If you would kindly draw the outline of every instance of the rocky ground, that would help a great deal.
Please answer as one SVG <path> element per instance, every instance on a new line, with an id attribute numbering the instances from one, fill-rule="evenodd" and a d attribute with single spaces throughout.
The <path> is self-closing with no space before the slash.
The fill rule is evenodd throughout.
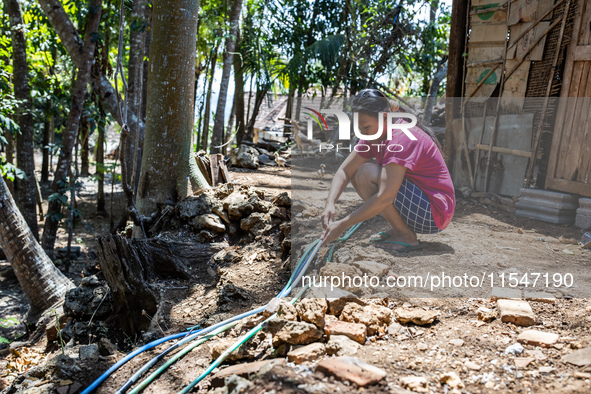
<path id="1" fill-rule="evenodd" d="M 531 296 L 522 285 L 517 294 L 488 288 L 470 296 L 459 292 L 438 298 L 405 294 L 377 294 L 353 288 L 325 297 L 318 288 L 294 303 L 274 301 L 267 309 L 189 352 L 144 390 L 155 393 L 177 392 L 200 374 L 224 349 L 261 322 L 263 328 L 196 387 L 196 391 L 221 393 L 388 392 L 551 392 L 566 393 L 591 391 L 591 303 L 588 298 L 574 298 L 571 289 L 549 289 L 544 296 Z M 153 323 L 150 332 L 133 338 L 123 335 L 109 311 L 109 297 L 97 266 L 92 237 L 108 232 L 107 222 L 92 212 L 93 189 L 89 187 L 81 206 L 93 233 L 81 228 L 76 230 L 80 252 L 67 274 L 80 286 L 71 301 L 86 299 L 85 305 L 70 306 L 70 310 L 85 310 L 84 315 L 70 316 L 70 327 L 63 326 L 69 338 L 62 352 L 59 339 L 49 332 L 34 346 L 17 341 L 26 338 L 27 327 L 20 325 L 4 329 L 0 334 L 15 342 L 0 351 L 0 389 L 7 393 L 76 393 L 136 347 L 153 338 L 181 331 L 198 323 L 203 327 L 267 303 L 286 285 L 294 262 L 287 259 L 285 240 L 280 221 L 264 235 L 245 229 L 235 229 L 249 234 L 234 240 L 212 260 L 210 282 L 202 283 L 172 279 L 160 281 L 154 285 L 162 290 L 164 307 L 160 317 L 147 316 Z M 361 272 L 379 272 L 384 276 L 398 276 L 431 268 L 470 263 L 483 269 L 500 271 L 526 267 L 530 264 L 567 265 L 586 271 L 591 254 L 571 242 L 581 236 L 579 229 L 525 220 L 470 198 L 459 198 L 455 219 L 444 233 L 420 237 L 428 248 L 402 256 L 386 253 L 365 241 L 369 236 L 386 227 L 382 218 L 371 219 L 334 253 L 333 264 L 349 263 Z M 307 172 L 294 168 L 293 182 L 307 185 L 306 199 L 293 192 L 292 214 L 298 217 L 301 237 L 294 240 L 294 258 L 300 256 L 302 247 L 319 236 L 318 217 L 334 170 L 329 162 L 326 177 L 320 181 L 315 175 L 317 163 L 311 162 Z M 256 186 L 270 210 L 281 205 L 272 202 L 290 187 L 290 170 L 263 168 L 256 170 L 231 169 L 235 182 Z M 5 262 L 0 273 L 0 318 L 21 318 L 26 310 L 23 295 Z M 139 367 L 168 346 L 164 344 L 131 360 L 102 384 L 97 392 L 114 393 Z M 229 227 L 221 211 L 204 223 L 195 217 L 188 218 L 186 230 L 193 226 L 195 236 L 205 230 L 223 239 L 225 232 L 215 233 L 220 224 Z M 339 216 L 360 204 L 349 188 L 340 201 Z M 65 247 L 65 231 L 60 230 L 58 247 Z M 328 249 L 322 248 L 317 259 L 325 263 Z M 276 312 L 276 318 L 262 322 Z"/>

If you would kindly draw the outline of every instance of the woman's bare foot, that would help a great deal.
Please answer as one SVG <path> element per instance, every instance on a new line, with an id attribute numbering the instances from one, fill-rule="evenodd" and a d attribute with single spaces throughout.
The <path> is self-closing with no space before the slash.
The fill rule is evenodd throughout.
<path id="1" fill-rule="evenodd" d="M 396 235 L 397 231 L 392 228 L 389 229 L 391 230 L 386 231 L 382 231 L 374 235 L 369 238 L 370 242 L 374 243 L 378 243 L 387 240 Z"/>

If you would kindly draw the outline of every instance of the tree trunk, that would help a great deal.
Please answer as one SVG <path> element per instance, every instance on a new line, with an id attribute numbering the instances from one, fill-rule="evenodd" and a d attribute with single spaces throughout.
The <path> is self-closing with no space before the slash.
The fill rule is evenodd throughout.
<path id="1" fill-rule="evenodd" d="M 67 175 L 72 161 L 72 150 L 76 140 L 80 119 L 84 104 L 85 96 L 89 79 L 95 45 L 95 37 L 97 33 L 100 20 L 102 0 L 90 0 L 89 13 L 85 36 L 84 53 L 85 60 L 83 64 L 80 68 L 76 80 L 72 97 L 72 103 L 62 138 L 62 146 L 52 185 L 52 189 L 53 193 L 62 192 L 64 179 Z M 60 213 L 61 209 L 61 203 L 59 199 L 51 201 L 48 205 L 48 216 L 45 222 L 45 226 L 43 234 L 42 245 L 48 256 L 53 257 L 53 249 L 55 242 L 59 221 L 55 215 Z"/>
<path id="2" fill-rule="evenodd" d="M 242 8 L 242 0 L 235 0 L 230 20 L 231 27 L 229 32 L 229 36 L 226 40 L 226 46 L 224 55 L 222 77 L 218 99 L 212 135 L 212 145 L 210 151 L 212 153 L 220 153 L 222 149 L 218 147 L 223 144 L 223 134 L 225 122 L 225 113 L 229 81 L 232 67 L 233 55 L 236 45 L 236 39 L 239 25 L 240 15 Z"/>
<path id="3" fill-rule="evenodd" d="M 233 60 L 235 84 L 234 98 L 235 116 L 235 120 L 237 128 L 236 137 L 237 145 L 239 146 L 245 133 L 246 128 L 245 119 L 245 108 L 244 85 L 244 76 L 242 66 L 242 58 L 236 55 Z M 237 47 L 240 48 L 240 29 L 237 30 Z"/>
<path id="4" fill-rule="evenodd" d="M 201 149 L 207 150 L 208 146 L 209 134 L 209 124 L 211 108 L 211 101 L 212 89 L 215 72 L 215 68 L 217 60 L 217 54 L 218 46 L 217 44 L 212 52 L 211 66 L 210 73 L 210 77 L 207 90 L 205 102 L 205 110 L 204 112 L 200 148 Z"/>
<path id="5" fill-rule="evenodd" d="M 60 0 L 39 0 L 39 4 L 43 10 L 48 19 L 75 65 L 79 68 L 83 68 L 86 61 L 84 43 L 81 38 L 69 17 L 66 13 Z M 116 92 L 114 87 L 105 75 L 100 75 L 100 78 L 92 82 L 105 108 L 121 126 L 122 122 L 119 115 Z M 131 129 L 135 129 L 138 121 L 142 122 L 132 111 L 128 111 L 128 125 Z"/>
<path id="6" fill-rule="evenodd" d="M 181 0 L 169 1 L 157 0 L 153 3 L 152 14 L 152 34 L 150 52 L 150 65 L 148 79 L 147 110 L 144 152 L 142 159 L 140 183 L 138 189 L 137 208 L 141 215 L 149 216 L 162 204 L 173 204 L 188 195 L 191 186 L 196 189 L 207 188 L 207 182 L 198 170 L 194 171 L 196 164 L 192 154 L 191 143 L 193 131 L 194 106 L 192 100 L 195 72 L 195 64 L 197 13 L 198 3 L 194 0 Z"/>
<path id="7" fill-rule="evenodd" d="M 106 117 L 101 107 L 100 112 L 101 116 L 97 123 L 96 157 L 96 173 L 98 176 L 97 207 L 97 213 L 103 214 L 106 213 L 105 207 L 104 184 L 104 176 L 105 172 L 104 163 L 104 151 L 105 137 Z"/>
<path id="8" fill-rule="evenodd" d="M 50 150 L 51 136 L 54 131 L 54 116 L 52 113 L 44 123 L 43 137 L 42 158 L 41 183 L 49 183 L 50 159 Z"/>
<path id="9" fill-rule="evenodd" d="M 33 319 L 46 310 L 62 302 L 67 291 L 74 287 L 71 281 L 58 270 L 35 239 L 23 217 L 18 210 L 4 180 L 0 178 L 0 224 L 0 247 L 5 253 L 13 268 L 17 278 L 31 306 L 28 318 Z"/>
<path id="10" fill-rule="evenodd" d="M 437 94 L 440 85 L 442 81 L 446 76 L 447 72 L 447 59 L 443 60 L 445 61 L 440 62 L 430 87 L 428 95 L 424 113 L 423 120 L 426 125 L 430 125 L 431 121 L 432 113 L 433 108 L 437 100 Z"/>
<path id="11" fill-rule="evenodd" d="M 7 140 L 6 151 L 6 157 L 7 163 L 14 164 L 14 139 L 12 133 L 8 132 L 3 135 L 5 136 Z M 11 181 L 7 179 L 6 181 L 9 191 L 10 189 L 11 194 L 14 194 L 14 182 Z"/>
<path id="12" fill-rule="evenodd" d="M 80 177 L 89 177 L 89 149 L 90 127 L 90 123 L 84 119 L 82 121 L 82 134 L 80 140 L 81 149 L 80 152 L 81 165 L 80 170 Z"/>
<path id="13" fill-rule="evenodd" d="M 249 141 L 253 141 L 254 131 L 254 125 L 259 111 L 264 99 L 266 95 L 267 90 L 263 88 L 259 85 L 257 89 L 253 111 L 251 116 L 249 122 L 247 129 L 247 134 L 245 140 Z"/>
<path id="14" fill-rule="evenodd" d="M 141 114 L 141 105 L 143 77 L 143 63 L 145 44 L 145 8 L 146 4 L 145 0 L 139 0 L 132 3 L 131 17 L 129 61 L 128 70 L 128 84 L 127 99 L 128 109 L 135 114 Z M 136 128 L 130 128 L 127 139 L 125 156 L 128 170 L 126 180 L 133 190 L 137 190 L 137 185 L 139 182 L 139 172 L 141 164 L 142 149 L 144 136 L 144 129 L 138 125 Z"/>
<path id="15" fill-rule="evenodd" d="M 16 147 L 17 167 L 26 173 L 26 179 L 15 179 L 15 190 L 17 203 L 34 237 L 38 240 L 38 226 L 36 212 L 36 194 L 34 152 L 33 146 L 34 136 L 32 109 L 32 102 L 28 77 L 28 68 L 26 51 L 27 44 L 24 32 L 24 24 L 20 7 L 18 0 L 5 0 L 6 7 L 10 22 L 13 53 L 13 81 L 15 98 L 22 101 L 16 112 L 16 122 L 20 128 L 20 133 L 16 138 Z"/>

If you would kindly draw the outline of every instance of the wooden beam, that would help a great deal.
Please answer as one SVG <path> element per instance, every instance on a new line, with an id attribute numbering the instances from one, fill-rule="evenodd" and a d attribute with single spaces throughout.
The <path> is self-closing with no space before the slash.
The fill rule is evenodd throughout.
<path id="1" fill-rule="evenodd" d="M 450 159 L 455 156 L 454 148 L 457 144 L 453 136 L 453 119 L 459 117 L 460 105 L 454 106 L 456 100 L 462 97 L 463 82 L 464 60 L 463 56 L 465 49 L 466 28 L 469 5 L 469 0 L 453 0 L 452 5 L 451 24 L 449 50 L 446 96 L 449 99 L 446 101 L 445 120 L 446 127 L 445 140 L 445 154 Z"/>
<path id="2" fill-rule="evenodd" d="M 532 157 L 532 153 L 529 151 L 520 150 L 516 149 L 505 148 L 493 146 L 490 150 L 493 152 L 512 155 L 515 156 L 530 158 Z M 488 145 L 481 144 L 477 144 L 476 148 L 479 150 L 484 150 L 489 151 L 490 146 Z"/>

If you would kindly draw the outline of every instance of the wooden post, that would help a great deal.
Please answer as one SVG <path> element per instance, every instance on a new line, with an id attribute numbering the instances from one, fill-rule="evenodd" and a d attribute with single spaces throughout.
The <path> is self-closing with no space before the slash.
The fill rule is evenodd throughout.
<path id="1" fill-rule="evenodd" d="M 447 100 L 446 104 L 445 119 L 446 128 L 445 137 L 445 155 L 450 159 L 448 164 L 453 165 L 451 158 L 455 156 L 455 146 L 457 145 L 453 135 L 453 119 L 459 115 L 459 106 L 454 105 L 455 99 L 462 97 L 463 75 L 464 61 L 462 56 L 465 50 L 465 32 L 467 24 L 467 13 L 469 5 L 469 0 L 453 0 L 452 8 L 450 38 L 446 94 Z"/>

